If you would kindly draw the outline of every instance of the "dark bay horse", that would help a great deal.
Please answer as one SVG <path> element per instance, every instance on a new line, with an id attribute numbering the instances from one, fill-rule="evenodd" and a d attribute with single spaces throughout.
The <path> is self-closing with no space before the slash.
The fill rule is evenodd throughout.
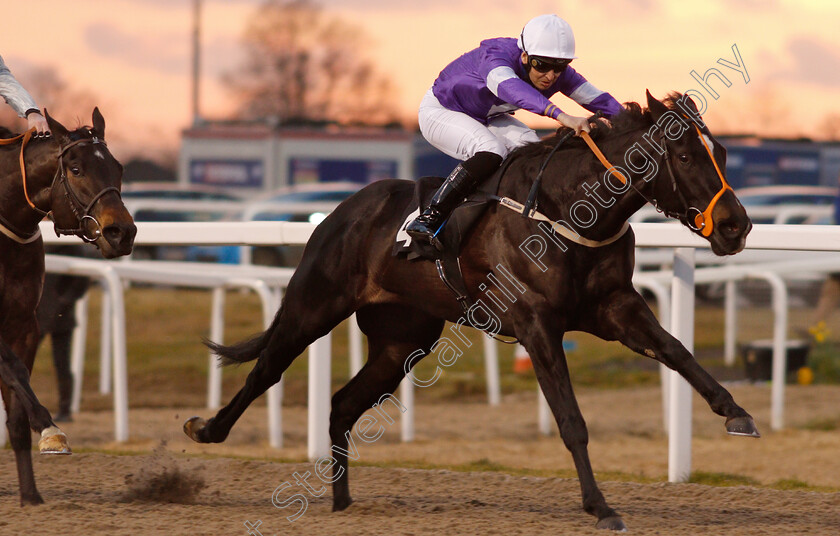
<path id="1" fill-rule="evenodd" d="M 83 127 L 70 131 L 44 112 L 53 137 L 31 139 L 31 131 L 12 140 L 4 140 L 0 148 L 0 304 L 0 377 L 3 397 L 8 413 L 7 426 L 17 465 L 21 504 L 41 504 L 43 500 L 36 487 L 32 466 L 30 428 L 41 435 L 39 450 L 45 454 L 70 454 L 67 438 L 54 423 L 48 411 L 40 403 L 29 385 L 29 378 L 39 339 L 36 311 L 44 279 L 44 247 L 38 224 L 48 214 L 53 221 L 57 233 L 75 235 L 97 246 L 104 258 L 113 258 L 131 253 L 136 228 L 120 197 L 122 166 L 110 153 L 104 141 L 105 122 L 97 107 L 93 112 L 93 127 Z"/>
<path id="2" fill-rule="evenodd" d="M 566 331 L 581 331 L 621 343 L 678 371 L 725 421 L 730 434 L 759 436 L 752 417 L 697 362 L 681 343 L 664 330 L 633 285 L 634 235 L 625 222 L 648 200 L 707 240 L 718 256 L 741 252 L 752 223 L 724 179 L 725 151 L 706 128 L 692 101 L 675 93 L 662 103 L 647 93 L 647 110 L 631 102 L 609 123 L 598 121 L 592 136 L 608 162 L 615 163 L 620 178 L 610 173 L 583 142 L 575 137 L 550 156 L 557 137 L 523 147 L 512 154 L 500 180 L 499 195 L 524 202 L 542 164 L 549 158 L 538 200 L 539 211 L 568 228 L 564 236 L 499 204 L 489 207 L 463 242 L 459 259 L 468 291 L 484 309 L 468 317 L 473 325 L 520 339 L 533 359 L 536 375 L 579 473 L 584 510 L 597 517 L 597 527 L 622 530 L 625 522 L 606 502 L 595 481 L 587 450 L 588 432 L 574 395 L 562 343 Z M 361 330 L 368 336 L 369 358 L 362 370 L 333 396 L 330 423 L 333 456 L 320 459 L 318 477 L 333 484 L 333 508 L 340 511 L 351 505 L 347 467 L 348 441 L 351 429 L 360 416 L 394 390 L 420 356 L 437 352 L 440 363 L 458 357 L 457 331 L 465 322 L 461 308 L 439 277 L 433 263 L 392 256 L 391 251 L 414 189 L 414 182 L 392 180 L 373 183 L 343 203 L 314 230 L 272 325 L 261 335 L 231 346 L 209 344 L 225 363 L 257 361 L 244 386 L 228 405 L 207 421 L 195 416 L 183 425 L 188 436 L 199 443 L 223 442 L 246 407 L 276 381 L 305 348 L 355 311 Z M 445 319 L 456 324 L 441 337 Z"/>

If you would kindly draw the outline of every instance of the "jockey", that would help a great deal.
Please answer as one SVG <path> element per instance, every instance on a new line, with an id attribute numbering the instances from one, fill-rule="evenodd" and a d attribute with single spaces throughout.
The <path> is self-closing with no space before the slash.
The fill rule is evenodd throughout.
<path id="1" fill-rule="evenodd" d="M 556 120 L 560 125 L 574 129 L 576 134 L 590 129 L 586 118 L 566 114 L 548 99 L 557 92 L 561 92 L 591 112 L 601 111 L 608 118 L 622 110 L 620 104 L 609 94 L 598 89 L 568 65 L 575 57 L 575 41 L 570 25 L 558 16 L 549 14 L 536 17 L 525 25 L 519 38 L 495 38 L 482 41 L 479 47 L 461 56 L 445 67 L 421 102 L 419 110 L 419 127 L 426 140 L 446 154 L 461 161 L 434 195 L 428 207 L 406 227 L 406 232 L 414 239 L 443 248 L 435 236 L 454 208 L 496 171 L 510 151 L 526 143 L 539 141 L 537 134 L 523 123 L 512 117 L 514 111 L 521 108 Z"/>
<path id="2" fill-rule="evenodd" d="M 46 120 L 30 95 L 15 78 L 0 56 L 0 94 L 6 101 L 17 113 L 21 117 L 27 119 L 29 129 L 35 128 L 38 137 L 46 137 L 51 135 Z"/>

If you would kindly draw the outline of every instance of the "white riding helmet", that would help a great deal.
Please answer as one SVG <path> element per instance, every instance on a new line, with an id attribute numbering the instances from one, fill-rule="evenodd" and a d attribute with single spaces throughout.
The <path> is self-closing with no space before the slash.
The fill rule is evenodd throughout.
<path id="1" fill-rule="evenodd" d="M 519 48 L 532 56 L 538 56 L 561 59 L 575 59 L 575 41 L 571 26 L 564 20 L 556 15 L 548 14 L 535 17 L 525 25 L 518 39 Z"/>

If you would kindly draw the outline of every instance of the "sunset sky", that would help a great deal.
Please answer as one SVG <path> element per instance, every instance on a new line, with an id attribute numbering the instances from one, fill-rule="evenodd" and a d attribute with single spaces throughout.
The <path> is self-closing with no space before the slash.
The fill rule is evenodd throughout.
<path id="1" fill-rule="evenodd" d="M 526 21 L 539 14 L 553 12 L 567 19 L 575 31 L 578 58 L 573 66 L 598 87 L 612 93 L 619 101 L 643 100 L 646 87 L 658 98 L 673 90 L 702 89 L 690 73 L 716 67 L 731 81 L 730 88 L 715 78 L 710 84 L 719 94 L 717 101 L 709 97 L 706 118 L 713 132 L 760 132 L 764 134 L 820 137 L 826 116 L 840 117 L 840 2 L 828 0 L 709 0 L 690 2 L 671 0 L 578 0 L 566 1 L 520 0 L 512 3 L 495 0 L 321 0 L 327 10 L 360 27 L 371 40 L 366 53 L 395 84 L 397 101 L 407 121 L 415 121 L 417 104 L 443 66 L 487 37 L 516 36 Z M 177 149 L 181 130 L 191 122 L 190 84 L 192 0 L 31 0 L 3 2 L 5 25 L 0 53 L 24 86 L 34 69 L 55 68 L 70 88 L 92 92 L 106 119 L 114 153 L 123 158 L 143 148 Z M 204 117 L 224 117 L 233 107 L 219 80 L 221 74 L 232 70 L 243 59 L 239 43 L 247 19 L 253 13 L 260 0 L 203 0 L 201 110 Z M 719 58 L 735 64 L 732 46 L 737 45 L 750 82 L 735 70 L 716 63 Z M 74 112 L 71 118 L 57 110 L 53 111 L 60 119 L 90 123 L 90 112 Z M 560 94 L 553 101 L 570 113 L 582 111 Z M 548 123 L 522 111 L 517 116 L 537 127 Z"/>

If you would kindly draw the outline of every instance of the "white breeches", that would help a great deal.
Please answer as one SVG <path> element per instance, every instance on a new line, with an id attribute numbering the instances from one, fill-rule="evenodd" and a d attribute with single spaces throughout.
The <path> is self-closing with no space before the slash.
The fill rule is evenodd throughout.
<path id="1" fill-rule="evenodd" d="M 421 132 L 427 141 L 446 154 L 463 162 L 481 151 L 496 153 L 503 158 L 512 150 L 526 143 L 540 141 L 536 132 L 517 119 L 507 114 L 497 116 L 485 125 L 463 113 L 447 109 L 438 101 L 430 88 L 421 102 L 419 110 L 419 124 Z"/>

